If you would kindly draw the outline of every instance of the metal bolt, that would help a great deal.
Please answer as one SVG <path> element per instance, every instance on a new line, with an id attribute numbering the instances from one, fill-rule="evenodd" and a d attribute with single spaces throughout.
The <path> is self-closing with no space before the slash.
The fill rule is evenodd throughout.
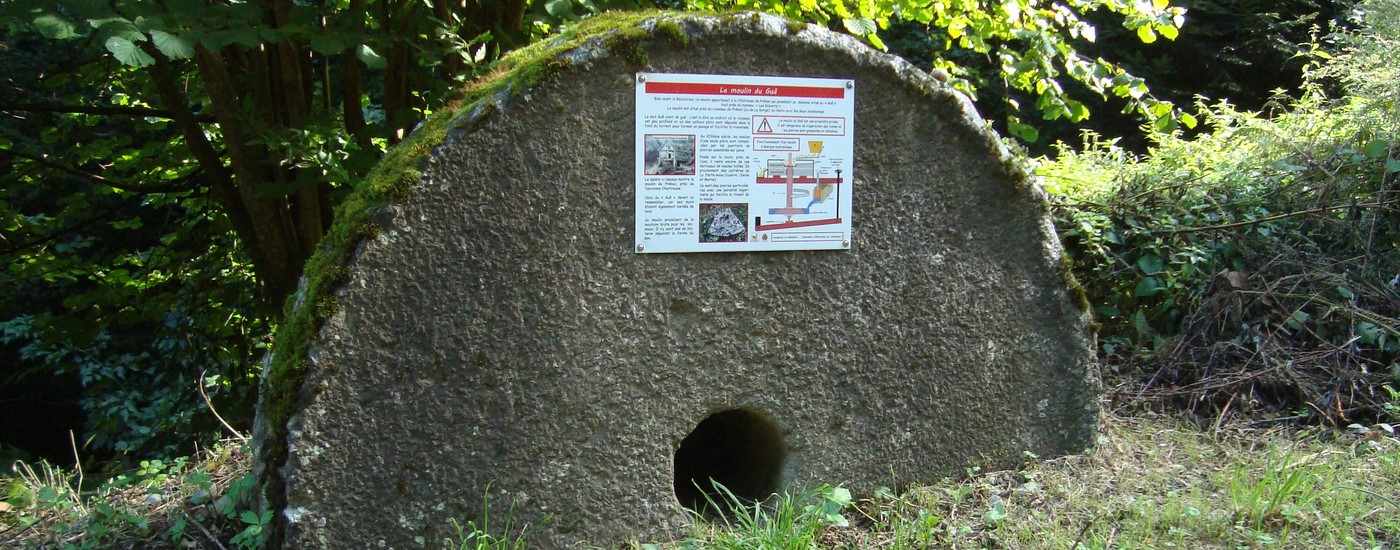
<path id="1" fill-rule="evenodd" d="M 854 86 L 854 82 L 852 81 L 847 81 L 846 86 L 847 89 L 852 89 Z"/>
<path id="2" fill-rule="evenodd" d="M 645 82 L 647 77 L 643 74 L 638 74 L 637 77 L 638 82 Z"/>
<path id="3" fill-rule="evenodd" d="M 848 248 L 849 248 L 851 244 L 849 240 L 844 240 L 843 243 L 843 247 Z"/>
<path id="4" fill-rule="evenodd" d="M 644 251 L 644 244 L 640 243 L 639 242 L 636 246 L 636 248 L 637 252 L 641 252 Z"/>

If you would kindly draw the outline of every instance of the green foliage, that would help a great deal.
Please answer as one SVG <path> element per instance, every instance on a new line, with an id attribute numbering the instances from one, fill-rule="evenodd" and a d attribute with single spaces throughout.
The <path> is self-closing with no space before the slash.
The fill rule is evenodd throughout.
<path id="1" fill-rule="evenodd" d="M 698 537 L 682 543 L 686 547 L 726 549 L 740 549 L 749 548 L 806 550 L 817 546 L 819 537 L 828 527 L 845 527 L 850 525 L 843 512 L 852 506 L 851 493 L 846 489 L 823 484 L 795 495 L 786 493 L 775 495 L 765 502 L 751 502 L 736 496 L 721 484 L 712 480 L 714 491 L 704 491 L 709 509 L 726 511 L 720 514 L 722 528 L 712 529 Z M 720 501 L 715 501 L 713 495 L 717 495 Z"/>
<path id="2" fill-rule="evenodd" d="M 0 308 L 0 345 L 19 360 L 4 382 L 20 392 L 24 377 L 56 377 L 69 383 L 88 419 L 83 440 L 92 450 L 145 455 L 169 452 L 188 441 L 170 434 L 211 434 L 215 425 L 197 389 L 202 374 L 210 396 L 224 411 L 246 418 L 251 412 L 252 361 L 264 351 L 268 320 L 256 314 L 252 269 L 237 255 L 224 216 L 208 210 L 207 200 L 187 188 L 147 196 L 88 181 L 79 176 L 49 173 L 35 162 L 15 162 L 0 195 L 0 211 L 10 224 L 0 254 L 8 265 L 0 279 L 0 294 L 8 297 Z M 63 147 L 62 157 L 80 164 L 94 163 L 107 151 L 136 145 L 106 169 L 106 174 L 139 173 L 170 183 L 189 179 L 187 166 L 161 167 L 159 156 L 181 146 L 179 141 L 141 141 L 166 139 L 160 124 L 141 124 L 134 128 L 82 115 L 71 116 L 27 121 L 15 131 L 43 133 L 33 127 L 48 121 L 60 128 L 91 125 L 100 135 L 76 143 L 55 135 L 54 143 Z M 107 89 L 120 95 L 120 86 Z"/>
<path id="3" fill-rule="evenodd" d="M 483 497 L 480 523 L 470 519 L 465 526 L 454 519 L 450 521 L 456 533 L 455 541 L 451 539 L 444 541 L 443 547 L 456 550 L 524 550 L 530 547 L 526 542 L 532 524 L 521 527 L 515 525 L 513 517 L 514 507 L 513 503 L 507 510 L 504 519 L 494 526 L 491 517 L 491 509 L 488 486 L 488 494 Z"/>
<path id="4" fill-rule="evenodd" d="M 41 171 L 30 165 L 16 165 L 0 198 L 0 209 L 17 223 L 5 233 L 10 237 L 0 254 L 8 263 L 0 287 L 8 303 L 0 307 L 0 346 L 15 353 L 18 363 L 5 382 L 18 391 L 24 377 L 55 377 L 69 381 L 87 418 L 85 442 L 92 450 L 146 455 L 166 453 L 189 441 L 170 434 L 212 434 L 215 425 L 196 387 L 202 383 L 222 410 L 246 418 L 251 411 L 252 361 L 264 351 L 268 320 L 255 314 L 254 283 L 249 266 L 238 258 L 225 221 L 192 191 L 184 190 L 145 196 Z M 125 133 L 120 125 L 111 125 L 109 137 L 73 145 L 64 155 L 81 158 L 132 139 L 155 138 L 159 131 L 137 130 Z M 123 170 L 149 172 L 170 182 L 186 177 L 184 168 L 161 169 L 156 158 L 120 159 L 107 173 Z M 153 154 L 180 144 L 152 143 L 141 147 Z"/>
<path id="5" fill-rule="evenodd" d="M 1185 20 L 1176 39 L 1143 43 L 1135 30 L 1122 25 L 1120 15 L 1097 11 L 1081 15 L 1093 30 L 1093 40 L 1072 39 L 1075 51 L 1085 59 L 1103 59 L 1150 86 L 1153 96 L 1177 105 L 1191 105 L 1197 96 L 1229 100 L 1232 104 L 1253 110 L 1264 109 L 1279 89 L 1297 96 L 1304 65 L 1310 58 L 1308 43 L 1335 22 L 1346 20 L 1354 0 L 1175 0 L 1171 4 L 1185 10 Z M 1094 116 L 1084 121 L 1042 120 L 1034 90 L 1022 91 L 1002 79 L 1001 64 L 997 58 L 959 47 L 943 28 L 896 20 L 883 34 L 890 49 L 921 67 L 932 67 L 937 59 L 950 61 L 962 69 L 960 76 L 976 87 L 978 111 L 1001 132 L 1038 141 L 1024 144 L 1035 154 L 1054 154 L 1053 144 L 1061 140 L 1078 145 L 1082 131 L 1087 128 L 1117 140 L 1125 148 L 1139 153 L 1147 150 L 1150 132 L 1144 132 L 1143 117 L 1134 110 L 1131 93 L 1125 98 L 1113 93 L 1100 94 L 1071 78 L 1058 79 L 1066 95 L 1083 103 Z M 1178 110 L 1181 123 L 1188 128 L 1197 121 L 1190 109 Z M 1170 121 L 1158 119 L 1146 129 L 1171 129 Z"/>
<path id="6" fill-rule="evenodd" d="M 1383 427 L 1286 433 L 1223 425 L 1208 433 L 1161 415 L 1129 417 L 1105 415 L 1097 446 L 1083 455 L 1031 462 L 1014 471 L 985 471 L 970 467 L 963 477 L 896 491 L 883 487 L 858 500 L 840 488 L 825 486 L 760 504 L 738 501 L 740 508 L 726 523 L 697 522 L 697 533 L 686 540 L 632 545 L 643 550 L 730 548 L 1042 548 L 1173 547 L 1388 548 L 1400 533 L 1400 485 L 1390 482 L 1400 476 L 1400 439 Z M 133 548 L 250 547 L 258 533 L 250 530 L 270 516 L 251 509 L 248 498 L 255 490 L 245 445 L 226 441 L 198 459 L 152 460 L 86 490 L 74 472 L 23 463 L 17 476 L 0 477 L 0 546 L 20 548 Z M 513 506 L 502 517 L 485 498 L 479 520 L 456 525 L 456 535 L 441 542 L 443 547 L 466 549 L 528 549 L 532 527 L 515 525 Z M 736 502 L 719 490 L 723 502 Z"/>
<path id="7" fill-rule="evenodd" d="M 780 0 L 685 0 L 686 8 L 704 10 L 757 9 L 833 28 L 841 28 L 880 49 L 888 49 L 883 35 L 893 24 L 904 22 L 921 25 L 938 34 L 943 43 L 922 44 L 921 48 L 932 48 L 937 56 L 926 69 L 941 69 L 953 76 L 948 83 L 976 98 L 979 88 L 995 81 L 1000 87 L 1024 92 L 1033 100 L 1034 110 L 1044 120 L 1084 121 L 1091 115 L 1084 99 L 1066 92 L 1066 83 L 1075 82 L 1091 95 L 1119 98 L 1132 111 L 1160 131 L 1171 131 L 1181 124 L 1192 127 L 1197 123 L 1190 114 L 1152 95 L 1144 81 L 1102 57 L 1090 58 L 1079 50 L 1097 40 L 1098 28 L 1086 16 L 1091 13 L 1112 14 L 1141 41 L 1151 43 L 1159 37 L 1175 40 L 1186 19 L 1186 11 L 1163 0 L 1128 2 L 1117 0 L 1084 0 L 1068 3 L 1045 4 L 1029 0 L 992 1 L 982 0 L 954 0 L 942 2 L 907 0 L 880 2 L 845 0 L 830 2 L 787 2 Z M 1036 141 L 1038 129 L 1015 114 L 1021 107 L 1018 100 L 1008 95 L 1003 98 L 1010 105 L 1008 127 L 1012 134 L 1028 141 Z M 986 67 L 978 58 L 991 59 L 993 75 L 981 74 L 978 67 Z"/>
<path id="8" fill-rule="evenodd" d="M 1218 99 L 1229 98 L 1234 104 L 1261 110 L 1279 88 L 1296 89 L 1301 85 L 1302 68 L 1308 60 L 1302 53 L 1320 32 L 1328 32 L 1331 25 L 1343 22 L 1355 1 L 1345 0 L 1180 0 L 1179 5 L 1186 9 L 1187 21 L 1175 43 L 1129 48 L 1125 51 L 1108 52 L 1105 45 L 1123 42 L 1121 35 L 1131 33 L 1128 29 L 1104 28 L 1102 44 L 1095 48 L 1096 52 L 1119 60 L 1151 81 L 1155 90 L 1171 97 L 1187 100 L 1198 94 Z"/>
<path id="9" fill-rule="evenodd" d="M 1380 91 L 1364 88 L 1344 99 L 1327 99 L 1315 86 L 1302 100 L 1288 101 L 1289 111 L 1270 120 L 1223 104 L 1198 107 L 1212 131 L 1189 141 L 1177 135 L 1161 135 L 1150 156 L 1138 157 L 1112 143 L 1091 139 L 1085 152 L 1062 151 L 1059 159 L 1040 168 L 1056 201 L 1057 225 L 1101 325 L 1104 355 L 1151 362 L 1148 382 L 1178 389 L 1198 384 L 1209 391 L 1184 397 L 1203 413 L 1218 414 L 1242 391 L 1248 404 L 1335 421 L 1378 416 L 1385 400 L 1378 388 L 1400 374 L 1400 300 L 1394 278 L 1400 271 L 1400 228 L 1394 191 L 1400 166 L 1395 156 L 1400 138 L 1395 110 Z M 1345 75 L 1375 67 L 1348 54 L 1325 67 L 1319 74 Z M 1383 45 L 1382 28 L 1362 33 Z M 1234 382 L 1211 378 L 1229 374 Z"/>
<path id="10" fill-rule="evenodd" d="M 89 486 L 80 473 L 55 468 L 46 463 L 18 463 L 15 477 L 0 478 L 0 486 L 8 487 L 0 505 L 0 544 L 6 547 L 84 549 L 120 547 L 185 548 L 225 539 L 234 548 L 256 548 L 263 542 L 259 529 L 270 520 L 270 512 L 257 513 L 250 508 L 254 491 L 246 447 L 239 443 L 221 443 L 196 462 L 187 457 L 142 460 L 137 468 L 117 474 Z"/>
<path id="11" fill-rule="evenodd" d="M 1400 4 L 1393 0 L 1365 0 L 1357 9 L 1363 29 L 1334 35 L 1334 40 L 1342 46 L 1342 51 L 1332 60 L 1324 53 L 1314 78 L 1322 80 L 1334 80 L 1340 83 L 1346 92 L 1364 104 L 1360 108 L 1373 116 L 1367 120 L 1360 120 L 1368 131 L 1381 131 L 1388 125 L 1393 126 L 1400 114 L 1400 54 Z M 1368 149 L 1365 154 L 1379 154 L 1380 150 Z"/>
<path id="12" fill-rule="evenodd" d="M 1243 463 L 1236 466 L 1228 488 L 1231 503 L 1236 517 L 1256 531 L 1263 530 L 1267 523 L 1295 521 L 1303 515 L 1318 512 L 1315 504 L 1333 489 L 1334 480 L 1324 469 L 1309 463 L 1307 459 L 1283 454 L 1266 456 L 1265 466 L 1257 474 Z"/>
<path id="13" fill-rule="evenodd" d="M 949 479 L 927 486 L 911 486 L 899 496 L 887 490 L 856 503 L 856 510 L 866 518 L 867 532 L 848 535 L 846 548 L 1248 548 L 1273 547 L 1303 550 L 1317 548 L 1386 548 L 1394 542 L 1400 526 L 1400 487 L 1388 481 L 1400 471 L 1400 442 L 1391 435 L 1344 434 L 1328 430 L 1298 433 L 1266 432 L 1228 425 L 1207 432 L 1162 415 L 1128 417 L 1105 415 L 1098 445 L 1083 455 L 1031 463 L 1015 471 L 972 472 L 964 479 Z"/>

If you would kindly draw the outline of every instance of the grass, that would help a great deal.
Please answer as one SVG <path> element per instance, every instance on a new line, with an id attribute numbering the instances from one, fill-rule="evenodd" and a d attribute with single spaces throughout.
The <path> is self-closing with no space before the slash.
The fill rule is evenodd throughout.
<path id="1" fill-rule="evenodd" d="M 803 549 L 807 548 L 898 549 L 944 548 L 1149 549 L 1185 548 L 1380 549 L 1400 547 L 1400 440 L 1389 425 L 1353 426 L 1347 429 L 1258 429 L 1246 423 L 1204 430 L 1177 418 L 1148 412 L 1105 414 L 1096 447 L 1084 455 L 1030 461 L 1021 469 L 995 472 L 968 471 L 964 477 L 926 485 L 881 489 L 853 500 L 845 489 L 825 485 L 754 505 L 724 493 L 710 506 L 736 510 L 713 521 L 697 520 L 694 532 L 685 540 L 633 543 L 637 549 Z M 250 462 L 244 443 L 231 440 L 192 461 L 154 462 L 80 492 L 78 475 L 42 464 L 19 464 L 16 473 L 0 479 L 0 547 L 33 548 L 239 548 L 256 546 L 266 519 L 252 512 Z M 503 514 L 457 523 L 457 540 L 444 543 L 446 548 L 528 549 L 532 525 L 512 525 L 508 509 Z"/>
<path id="2" fill-rule="evenodd" d="M 1244 426 L 1206 432 L 1169 417 L 1147 415 L 1106 415 L 1096 448 L 1084 455 L 1036 461 L 1017 471 L 969 472 L 965 479 L 877 492 L 845 510 L 850 526 L 823 526 L 816 538 L 821 548 L 1039 548 L 1088 549 L 1111 548 L 1348 548 L 1369 549 L 1396 548 L 1400 540 L 1400 441 L 1380 426 L 1347 431 L 1260 431 Z M 656 546 L 660 548 L 784 548 L 789 546 L 757 546 L 733 542 L 747 538 L 723 526 L 709 526 L 691 540 Z M 813 521 L 791 532 L 806 533 Z"/>

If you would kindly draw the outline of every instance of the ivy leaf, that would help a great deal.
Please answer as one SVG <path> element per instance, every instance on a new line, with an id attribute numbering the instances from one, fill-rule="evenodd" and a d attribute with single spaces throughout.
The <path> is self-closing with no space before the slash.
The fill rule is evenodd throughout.
<path id="1" fill-rule="evenodd" d="M 357 51 L 357 57 L 371 69 L 384 69 L 387 65 L 386 60 L 367 45 L 360 45 Z"/>
<path id="2" fill-rule="evenodd" d="M 1134 291 L 1134 296 L 1139 298 L 1150 297 L 1160 292 L 1161 288 L 1159 283 L 1155 277 L 1145 277 L 1139 281 Z"/>
<path id="3" fill-rule="evenodd" d="M 68 39 L 78 37 L 74 24 L 60 17 L 51 14 L 37 17 L 34 21 L 34 25 L 41 34 L 47 38 L 54 39 Z"/>
<path id="4" fill-rule="evenodd" d="M 863 17 L 857 18 L 845 18 L 843 21 L 846 29 L 854 35 L 863 36 L 874 34 L 878 29 L 877 25 L 872 19 Z"/>
<path id="5" fill-rule="evenodd" d="M 1300 309 L 1294 312 L 1289 318 L 1285 320 L 1285 324 L 1290 328 L 1294 330 L 1301 330 L 1303 327 L 1311 317 L 1308 313 Z"/>
<path id="6" fill-rule="evenodd" d="M 1162 259 L 1156 255 L 1152 254 L 1145 254 L 1139 258 L 1138 265 L 1146 275 L 1152 275 L 1164 271 L 1164 263 Z"/>
<path id="7" fill-rule="evenodd" d="M 158 50 L 171 59 L 189 59 L 193 57 L 194 53 L 194 48 L 190 41 L 176 35 L 160 30 L 152 30 L 150 33 L 153 41 Z"/>
<path id="8" fill-rule="evenodd" d="M 114 36 L 107 39 L 105 46 L 119 61 L 125 65 L 137 67 L 144 67 L 153 64 L 155 60 L 131 41 L 126 38 L 118 36 Z"/>

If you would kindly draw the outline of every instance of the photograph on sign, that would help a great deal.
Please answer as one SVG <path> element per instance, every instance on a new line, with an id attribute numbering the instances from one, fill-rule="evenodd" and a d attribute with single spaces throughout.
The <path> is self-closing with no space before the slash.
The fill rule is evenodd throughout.
<path id="1" fill-rule="evenodd" d="M 643 253 L 716 252 L 845 249 L 850 248 L 853 180 L 854 81 L 841 79 L 645 73 L 636 75 L 636 251 Z"/>

